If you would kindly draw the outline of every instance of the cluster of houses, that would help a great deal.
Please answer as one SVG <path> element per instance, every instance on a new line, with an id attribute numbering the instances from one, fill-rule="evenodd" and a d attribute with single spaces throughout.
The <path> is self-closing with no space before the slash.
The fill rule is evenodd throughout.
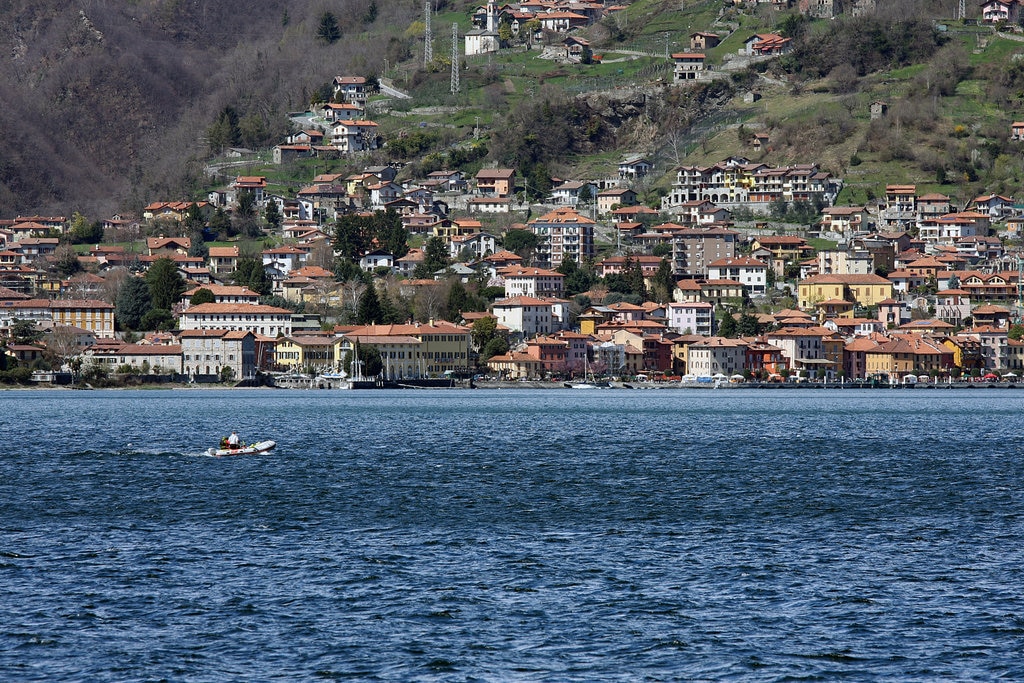
<path id="1" fill-rule="evenodd" d="M 471 56 L 496 52 L 505 47 L 499 34 L 499 25 L 507 25 L 512 36 L 527 38 L 527 42 L 539 41 L 544 33 L 563 34 L 575 29 L 582 29 L 625 9 L 625 5 L 612 5 L 574 0 L 527 0 L 517 3 L 506 3 L 499 8 L 496 0 L 488 0 L 486 6 L 478 7 L 473 16 L 474 29 L 467 32 L 464 38 L 464 51 L 466 56 Z M 586 40 L 580 38 L 573 44 L 579 49 L 590 48 Z"/>
<path id="2" fill-rule="evenodd" d="M 1016 372 L 1024 368 L 1024 344 L 1009 337 L 1020 292 L 1019 270 L 1008 269 L 1015 258 L 989 245 L 983 250 L 935 249 L 902 231 L 872 233 L 847 250 L 815 252 L 800 236 L 754 235 L 745 256 L 737 251 L 745 241 L 740 232 L 722 228 L 707 229 L 701 241 L 699 228 L 673 239 L 693 241 L 691 252 L 715 252 L 691 264 L 698 272 L 679 280 L 669 302 L 595 304 L 579 312 L 565 295 L 563 273 L 523 263 L 521 257 L 498 249 L 481 257 L 506 292 L 487 312 L 464 313 L 462 324 L 437 323 L 321 329 L 317 318 L 260 303 L 258 294 L 243 287 L 218 284 L 238 254 L 210 254 L 209 281 L 192 281 L 177 310 L 179 330 L 126 344 L 114 334 L 114 305 L 89 296 L 88 282 L 76 294 L 65 288 L 63 297 L 39 297 L 0 287 L 0 324 L 29 319 L 63 339 L 72 338 L 84 361 L 135 372 L 180 374 L 196 381 L 251 378 L 259 371 L 336 370 L 361 344 L 375 347 L 381 353 L 386 377 L 393 380 L 472 371 L 478 362 L 470 325 L 488 316 L 511 342 L 511 351 L 486 360 L 491 372 L 508 379 L 579 375 L 584 369 L 622 376 L 645 374 L 710 376 L 743 373 L 771 379 L 790 375 L 830 377 L 900 376 L 957 372 Z M 789 264 L 800 265 L 795 309 L 755 316 L 763 335 L 722 338 L 716 310 L 767 291 L 770 272 Z M 284 283 L 302 277 L 304 249 L 293 245 L 264 252 L 267 268 L 289 273 Z M 662 258 L 639 254 L 609 257 L 595 264 L 599 276 L 622 272 L 632 261 L 651 279 Z M 177 256 L 185 273 L 188 238 L 149 238 L 146 261 Z M 116 269 L 124 253 L 117 248 L 99 246 L 86 258 Z M 45 353 L 42 345 L 8 345 L 7 353 L 28 364 Z M 190 305 L 191 296 L 202 286 L 213 294 L 214 302 Z M 560 209 L 536 220 L 562 225 L 571 210 Z M 441 280 L 409 281 L 409 287 L 444 286 Z M 325 290 L 336 285 L 328 273 L 307 272 L 322 276 Z M 290 296 L 308 296 L 311 284 L 291 290 Z M 874 272 L 892 263 L 889 278 Z"/>
<path id="3" fill-rule="evenodd" d="M 273 160 L 274 164 L 284 164 L 296 159 L 309 157 L 332 159 L 345 155 L 379 148 L 383 142 L 378 130 L 378 123 L 365 118 L 365 108 L 370 89 L 366 78 L 361 76 L 336 76 L 333 81 L 333 101 L 317 105 L 314 109 L 310 127 L 294 133 L 283 143 L 272 147 Z"/>
<path id="4" fill-rule="evenodd" d="M 204 378 L 250 378 L 258 371 L 338 367 L 358 342 L 381 351 L 389 378 L 413 378 L 469 370 L 477 363 L 469 326 L 482 315 L 491 316 L 512 344 L 510 353 L 489 359 L 490 369 L 509 378 L 579 373 L 582 359 L 613 374 L 790 373 L 857 376 L 876 372 L 1017 371 L 1021 363 L 1018 343 L 1009 337 L 1011 322 L 1020 320 L 1020 254 L 1008 252 L 995 232 L 1020 235 L 1024 212 L 1010 197 L 979 196 L 960 211 L 944 194 L 918 192 L 913 185 L 889 185 L 876 206 L 833 206 L 843 182 L 809 164 L 779 168 L 735 158 L 707 167 L 681 166 L 661 212 L 642 206 L 630 184 L 653 169 L 644 157 L 623 160 L 609 185 L 559 180 L 544 211 L 512 226 L 536 234 L 538 244 L 529 261 L 502 248 L 502 236 L 486 231 L 478 204 L 502 202 L 509 212 L 517 189 L 515 169 L 483 169 L 471 178 L 458 171 L 438 171 L 417 183 L 396 183 L 397 168 L 371 166 L 356 174 L 320 174 L 293 199 L 270 194 L 265 176 L 242 176 L 201 202 L 152 202 L 139 220 L 115 215 L 103 227 L 122 236 L 165 229 L 170 236 L 148 236 L 142 254 L 122 246 L 97 244 L 77 257 L 85 272 L 62 280 L 52 266 L 69 221 L 64 216 L 21 216 L 0 222 L 0 327 L 28 319 L 73 338 L 90 361 Z M 398 257 L 375 247 L 361 256 L 358 266 L 368 271 L 397 273 L 403 295 L 443 287 L 452 276 L 505 288 L 487 313 L 464 313 L 464 324 L 436 323 L 321 331 L 317 317 L 259 303 L 256 293 L 228 284 L 241 256 L 238 246 L 214 246 L 206 256 L 191 256 L 191 241 L 175 228 L 197 211 L 208 218 L 218 205 L 233 204 L 244 190 L 261 206 L 275 201 L 283 217 L 277 245 L 259 254 L 275 294 L 291 302 L 339 306 L 353 297 L 333 275 L 334 243 L 322 224 L 346 213 L 393 209 L 411 234 L 444 240 L 454 265 L 423 280 L 410 277 L 426 257 L 421 248 Z M 179 331 L 126 345 L 116 337 L 109 274 L 120 271 L 138 273 L 160 258 L 172 259 L 191 288 L 175 311 Z M 569 259 L 607 277 L 636 264 L 649 283 L 667 259 L 677 283 L 665 303 L 595 305 L 581 312 L 566 296 L 563 275 L 556 270 Z M 732 222 L 732 208 L 765 207 L 779 200 L 821 205 L 820 235 L 838 242 L 835 249 L 815 249 L 800 235 L 740 231 Z M 719 338 L 721 310 L 767 294 L 785 279 L 791 281 L 795 310 L 758 318 L 761 337 Z M 618 244 L 617 254 L 595 262 L 598 226 Z M 201 286 L 212 291 L 215 302 L 189 306 L 190 295 Z M 37 346 L 6 351 L 29 363 L 44 351 Z"/>
<path id="5" fill-rule="evenodd" d="M 5 345 L 7 355 L 29 364 L 53 350 L 67 365 L 74 358 L 115 371 L 185 377 L 191 381 L 250 380 L 260 371 L 337 370 L 360 343 L 378 348 L 390 378 L 432 377 L 455 371 L 464 371 L 469 367 L 470 329 L 444 322 L 387 326 L 351 326 L 322 331 L 316 317 L 296 314 L 287 309 L 260 304 L 258 294 L 238 285 L 204 285 L 214 295 L 215 302 L 189 305 L 199 286 L 185 292 L 178 307 L 178 330 L 148 334 L 139 341 L 127 343 L 114 334 L 114 306 L 104 301 L 37 299 L 0 286 L 0 312 L 6 328 L 20 320 L 34 321 L 45 333 L 43 343 Z"/>
<path id="6" fill-rule="evenodd" d="M 978 322 L 971 329 L 955 332 L 953 326 L 934 320 L 913 321 L 892 329 L 877 318 L 835 318 L 822 321 L 801 310 L 786 310 L 757 316 L 757 322 L 771 331 L 732 338 L 694 333 L 690 329 L 714 327 L 713 306 L 705 302 L 595 306 L 581 314 L 579 329 L 538 335 L 523 341 L 508 353 L 488 359 L 488 367 L 505 378 L 530 379 L 581 374 L 586 371 L 623 377 L 732 377 L 739 374 L 774 382 L 789 377 L 838 379 L 884 376 L 892 380 L 921 376 L 940 377 L 963 374 L 982 376 L 998 371 L 1005 376 L 1018 377 L 1024 367 L 1024 342 L 1008 338 L 1006 326 Z M 1003 321 L 1010 315 L 1008 309 L 996 306 L 977 307 L 978 320 Z"/>
<path id="7" fill-rule="evenodd" d="M 672 191 L 662 199 L 662 210 L 678 212 L 690 206 L 689 202 L 704 201 L 729 209 L 744 207 L 756 213 L 767 213 L 772 203 L 780 200 L 790 203 L 800 202 L 817 203 L 822 206 L 831 206 L 842 190 L 843 181 L 811 164 L 782 167 L 773 167 L 764 163 L 756 163 L 741 157 L 733 157 L 709 166 L 682 166 L 677 168 Z"/>

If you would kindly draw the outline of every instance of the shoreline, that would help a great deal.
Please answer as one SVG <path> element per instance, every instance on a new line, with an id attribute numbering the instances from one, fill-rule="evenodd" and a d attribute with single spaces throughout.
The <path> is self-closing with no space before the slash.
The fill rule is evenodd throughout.
<path id="1" fill-rule="evenodd" d="M 899 384 L 841 383 L 778 383 L 754 382 L 714 384 L 710 383 L 697 383 L 613 382 L 607 387 L 602 387 L 596 390 L 702 390 L 729 390 L 746 389 L 776 391 L 805 390 L 850 390 L 859 389 L 882 390 L 963 390 L 986 389 L 1016 389 L 1018 384 L 1009 382 L 970 382 Z M 158 383 L 132 386 L 88 387 L 78 387 L 44 384 L 29 386 L 1 386 L 0 392 L 52 390 L 59 391 L 218 391 L 249 390 L 272 391 L 357 392 L 377 391 L 382 388 L 372 387 L 353 389 L 264 386 L 235 387 L 216 384 L 180 384 Z M 408 387 L 403 390 L 434 391 L 471 390 L 517 390 L 530 389 L 535 390 L 570 389 L 560 381 L 477 381 L 472 387 L 467 384 L 445 387 Z"/>

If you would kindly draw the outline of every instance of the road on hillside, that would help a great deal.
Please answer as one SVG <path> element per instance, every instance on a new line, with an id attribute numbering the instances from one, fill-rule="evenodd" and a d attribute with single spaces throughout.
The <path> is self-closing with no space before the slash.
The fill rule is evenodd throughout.
<path id="1" fill-rule="evenodd" d="M 379 88 L 382 93 L 398 99 L 411 99 L 410 95 L 385 84 L 383 81 L 379 81 Z"/>

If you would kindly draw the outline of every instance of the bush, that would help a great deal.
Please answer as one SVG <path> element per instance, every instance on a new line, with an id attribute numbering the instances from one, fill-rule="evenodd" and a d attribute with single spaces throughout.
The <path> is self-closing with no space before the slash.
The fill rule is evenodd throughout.
<path id="1" fill-rule="evenodd" d="M 26 385 L 31 383 L 32 371 L 28 367 L 20 366 L 7 371 L 0 372 L 0 381 L 9 384 L 14 384 L 14 383 Z"/>

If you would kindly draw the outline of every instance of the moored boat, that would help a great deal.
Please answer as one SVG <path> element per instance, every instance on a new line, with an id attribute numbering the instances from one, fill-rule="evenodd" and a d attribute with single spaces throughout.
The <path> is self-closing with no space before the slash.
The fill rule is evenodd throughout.
<path id="1" fill-rule="evenodd" d="M 221 449 L 209 448 L 207 452 L 209 455 L 217 457 L 265 453 L 273 450 L 276 446 L 276 442 L 272 440 L 265 440 L 259 442 L 234 448 L 229 448 Z"/>

